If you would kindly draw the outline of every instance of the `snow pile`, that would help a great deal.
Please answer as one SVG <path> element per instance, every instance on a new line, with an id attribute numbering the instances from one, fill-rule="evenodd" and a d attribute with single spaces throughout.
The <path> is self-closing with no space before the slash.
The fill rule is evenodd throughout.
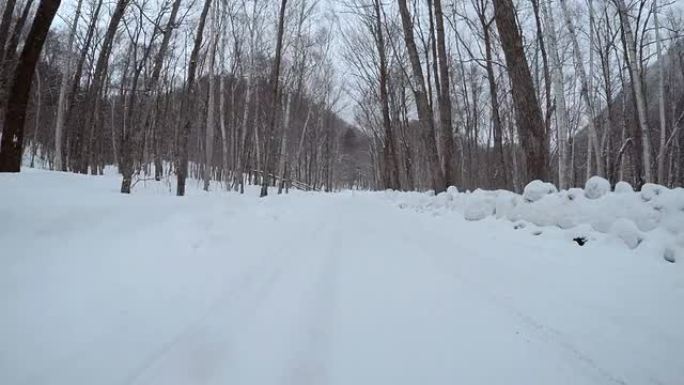
<path id="1" fill-rule="evenodd" d="M 523 195 L 523 199 L 527 202 L 535 202 L 539 200 L 545 196 L 557 192 L 556 188 L 553 184 L 544 182 L 539 180 L 534 180 L 527 185 L 524 190 Z"/>
<path id="2" fill-rule="evenodd" d="M 480 190 L 460 193 L 455 189 L 436 195 L 413 193 L 393 193 L 392 199 L 399 202 L 400 207 L 408 207 L 423 211 L 430 211 L 438 214 L 446 210 L 460 212 L 467 221 L 481 220 L 489 217 L 504 218 L 517 223 L 530 223 L 540 227 L 554 227 L 566 230 L 586 227 L 588 232 L 602 234 L 609 239 L 620 241 L 630 249 L 642 248 L 670 262 L 684 259 L 684 188 L 671 189 L 655 184 L 645 184 L 638 193 L 626 182 L 617 183 L 614 191 L 610 192 L 610 184 L 607 180 L 594 176 L 587 181 L 584 189 L 576 188 L 558 191 L 553 184 L 535 180 L 526 186 L 522 195 L 503 190 L 490 191 Z"/>
<path id="3" fill-rule="evenodd" d="M 593 176 L 586 181 L 585 188 L 585 196 L 589 199 L 597 199 L 601 197 L 610 192 L 610 183 L 605 179 L 597 176 Z"/>

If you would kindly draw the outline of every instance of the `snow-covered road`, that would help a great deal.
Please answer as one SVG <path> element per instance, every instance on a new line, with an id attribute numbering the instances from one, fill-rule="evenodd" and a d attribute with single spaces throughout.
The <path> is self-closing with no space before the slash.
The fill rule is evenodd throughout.
<path id="1" fill-rule="evenodd" d="M 96 178 L 34 171 L 0 180 L 0 384 L 265 384 L 649 384 L 684 384 L 684 278 L 682 270 L 657 258 L 645 258 L 616 243 L 592 242 L 582 247 L 558 234 L 535 235 L 528 229 L 513 229 L 512 223 L 490 219 L 471 223 L 454 214 L 435 215 L 399 208 L 381 193 L 295 194 L 258 199 L 252 196 L 194 191 L 181 200 L 149 187 L 126 197 L 116 193 L 116 177 Z"/>

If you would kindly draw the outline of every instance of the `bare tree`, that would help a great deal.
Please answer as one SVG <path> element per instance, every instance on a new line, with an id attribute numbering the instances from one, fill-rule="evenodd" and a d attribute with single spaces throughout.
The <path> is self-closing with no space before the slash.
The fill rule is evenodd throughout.
<path id="1" fill-rule="evenodd" d="M 555 29 L 555 23 L 552 11 L 548 9 L 546 4 L 547 0 L 541 0 L 541 8 L 545 23 L 545 30 L 550 50 L 551 64 L 551 78 L 553 85 L 556 109 L 556 121 L 558 142 L 559 164 L 559 188 L 564 189 L 568 188 L 570 185 L 568 150 L 568 133 L 569 121 L 565 97 L 563 78 L 562 64 L 558 49 L 558 41 Z"/>
<path id="2" fill-rule="evenodd" d="M 662 39 L 660 33 L 659 12 L 657 0 L 653 0 L 653 10 L 657 58 L 657 74 L 658 78 L 657 82 L 659 122 L 660 132 L 660 136 L 659 149 L 657 159 L 657 183 L 666 185 L 665 172 L 665 158 L 667 131 L 667 125 L 665 113 L 665 100 L 664 71 L 665 61 L 662 53 L 663 49 L 662 44 Z"/>
<path id="3" fill-rule="evenodd" d="M 624 0 L 614 0 L 617 6 L 626 47 L 626 54 L 627 62 L 630 72 L 631 85 L 633 90 L 637 112 L 638 121 L 638 125 L 641 132 L 642 148 L 642 166 L 643 182 L 647 183 L 653 181 L 652 174 L 650 132 L 647 115 L 645 98 L 643 90 L 637 57 L 637 50 L 633 32 L 629 18 L 629 12 Z"/>
<path id="4" fill-rule="evenodd" d="M 285 19 L 285 15 L 287 0 L 281 0 L 277 33 L 275 53 L 275 57 L 270 78 L 272 105 L 270 114 L 269 129 L 264 139 L 265 145 L 261 191 L 259 196 L 264 197 L 268 195 L 269 176 L 270 170 L 272 137 L 277 123 L 278 116 L 278 112 L 280 108 L 280 91 L 279 86 L 280 76 L 281 60 L 283 41 Z"/>
<path id="5" fill-rule="evenodd" d="M 546 131 L 523 46 L 522 40 L 516 19 L 514 6 L 511 0 L 493 0 L 495 18 L 506 60 L 508 73 L 512 84 L 512 95 L 515 106 L 518 131 L 525 151 L 528 180 L 537 179 L 548 180 L 548 156 Z"/>
<path id="6" fill-rule="evenodd" d="M 209 91 L 207 106 L 205 141 L 205 161 L 203 177 L 204 185 L 204 190 L 208 192 L 210 183 L 213 158 L 213 146 L 215 137 L 216 119 L 215 113 L 216 107 L 215 95 L 216 93 L 215 65 L 215 61 L 218 33 L 216 26 L 217 22 L 217 15 L 216 6 L 210 6 L 210 41 L 208 49 L 208 71 Z"/>
<path id="7" fill-rule="evenodd" d="M 432 187 L 436 193 L 445 191 L 446 185 L 443 171 L 439 159 L 435 135 L 434 121 L 432 115 L 425 87 L 425 80 L 413 32 L 413 24 L 406 0 L 398 0 L 404 35 L 404 39 L 409 57 L 413 74 L 411 87 L 415 98 L 421 130 L 423 134 L 424 142 L 427 149 L 427 156 L 429 160 L 432 183 Z"/>
<path id="8" fill-rule="evenodd" d="M 601 155 L 600 144 L 595 125 L 596 115 L 594 104 L 590 96 L 590 87 L 588 78 L 585 69 L 583 55 L 578 42 L 577 36 L 573 22 L 565 0 L 559 0 L 564 17 L 565 23 L 573 43 L 573 49 L 576 59 L 575 66 L 580 82 L 581 86 L 580 90 L 581 96 L 587 108 L 588 116 L 587 128 L 591 140 L 590 140 L 595 157 L 595 161 L 597 168 L 597 174 L 600 176 L 605 176 L 604 163 Z"/>
<path id="9" fill-rule="evenodd" d="M 65 121 L 69 87 L 72 76 L 73 64 L 73 49 L 76 32 L 80 16 L 82 4 L 82 0 L 78 0 L 74 16 L 69 33 L 67 45 L 67 55 L 64 61 L 63 71 L 60 86 L 60 90 L 57 109 L 57 114 L 55 128 L 55 151 L 54 168 L 57 170 L 65 170 L 63 159 L 63 149 L 64 145 L 63 138 L 64 127 Z"/>
<path id="10" fill-rule="evenodd" d="M 441 0 L 434 0 L 437 38 L 437 53 L 439 61 L 439 75 L 441 84 L 439 90 L 439 112 L 441 128 L 442 154 L 443 159 L 442 166 L 444 171 L 445 185 L 455 185 L 455 175 L 453 134 L 451 96 L 449 74 L 449 68 L 446 49 L 444 26 L 444 17 L 441 2 Z"/>
<path id="11" fill-rule="evenodd" d="M 178 137 L 178 148 L 176 154 L 176 171 L 177 181 L 176 196 L 185 196 L 185 187 L 188 170 L 188 145 L 192 122 L 192 113 L 194 112 L 195 98 L 194 86 L 195 86 L 196 71 L 199 58 L 199 52 L 202 44 L 204 29 L 209 8 L 212 0 L 205 0 L 198 24 L 193 47 L 189 60 L 185 90 L 182 107 L 183 115 L 180 131 Z"/>
<path id="12" fill-rule="evenodd" d="M 7 107 L 4 118 L 4 126 L 2 138 L 0 145 L 0 172 L 20 172 L 23 146 L 24 128 L 28 100 L 30 95 L 32 81 L 37 63 L 39 59 L 44 42 L 53 19 L 60 5 L 60 0 L 40 0 L 31 28 L 25 41 L 9 94 Z M 11 6 L 7 3 L 6 7 Z"/>

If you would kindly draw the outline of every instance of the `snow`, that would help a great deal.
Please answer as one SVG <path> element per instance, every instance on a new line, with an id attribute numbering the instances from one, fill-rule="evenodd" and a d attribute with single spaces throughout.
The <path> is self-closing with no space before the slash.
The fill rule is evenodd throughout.
<path id="1" fill-rule="evenodd" d="M 666 187 L 651 183 L 647 183 L 642 186 L 641 191 L 641 198 L 646 202 L 650 201 L 668 189 Z"/>
<path id="2" fill-rule="evenodd" d="M 642 246 L 644 255 L 670 260 L 684 257 L 684 188 L 671 189 L 655 184 L 645 184 L 640 192 L 635 192 L 629 184 L 622 182 L 616 183 L 616 192 L 611 192 L 608 180 L 594 176 L 588 180 L 584 189 L 575 188 L 559 191 L 551 184 L 536 180 L 529 183 L 525 188 L 522 196 L 508 191 L 500 190 L 492 191 L 476 190 L 472 192 L 443 194 L 433 197 L 425 194 L 411 193 L 387 195 L 392 200 L 399 203 L 400 208 L 411 208 L 420 212 L 429 211 L 436 213 L 451 211 L 460 212 L 467 221 L 478 221 L 490 217 L 508 220 L 517 224 L 530 223 L 540 227 L 555 227 L 575 234 L 577 227 L 588 227 L 586 233 L 597 239 L 610 238 L 621 241 L 629 250 Z"/>
<path id="3" fill-rule="evenodd" d="M 613 223 L 610 228 L 610 233 L 615 236 L 621 239 L 630 249 L 634 249 L 640 244 L 643 239 L 642 235 L 637 227 L 633 222 L 628 220 L 624 218 L 620 218 Z"/>
<path id="4" fill-rule="evenodd" d="M 474 197 L 478 197 L 476 198 L 467 200 L 464 211 L 464 217 L 466 220 L 473 221 L 480 220 L 492 215 L 495 212 L 496 206 L 495 196 L 482 191 L 475 191 Z"/>
<path id="5" fill-rule="evenodd" d="M 588 199 L 597 199 L 607 194 L 611 189 L 610 182 L 604 178 L 597 176 L 591 176 L 586 182 L 584 191 L 585 195 Z"/>
<path id="6" fill-rule="evenodd" d="M 525 186 L 523 194 L 523 199 L 527 202 L 535 202 L 541 199 L 546 195 L 555 193 L 557 190 L 553 184 L 544 182 L 540 180 L 534 180 Z"/>
<path id="7" fill-rule="evenodd" d="M 620 181 L 615 184 L 615 188 L 614 189 L 615 193 L 621 193 L 619 194 L 626 193 L 633 193 L 634 191 L 633 187 L 627 182 L 623 181 Z"/>
<path id="8" fill-rule="evenodd" d="M 682 265 L 681 190 L 662 189 L 647 202 L 639 193 L 609 193 L 597 199 L 587 199 L 581 190 L 553 192 L 531 203 L 514 193 L 502 191 L 449 192 L 438 194 L 387 192 L 295 193 L 259 199 L 255 188 L 243 195 L 223 192 L 217 183 L 208 194 L 193 180 L 185 198 L 173 197 L 173 182 L 139 182 L 131 195 L 118 194 L 119 178 L 114 174 L 96 177 L 26 169 L 20 174 L 0 175 L 0 367 L 0 384 L 417 384 L 681 384 L 684 373 L 684 272 Z M 644 238 L 631 250 L 619 236 L 633 234 Z M 488 214 L 477 221 L 465 220 L 465 210 Z M 562 228 L 555 223 L 570 215 L 573 226 Z M 591 220 L 618 209 L 599 226 Z M 583 247 L 573 239 L 587 239 Z"/>

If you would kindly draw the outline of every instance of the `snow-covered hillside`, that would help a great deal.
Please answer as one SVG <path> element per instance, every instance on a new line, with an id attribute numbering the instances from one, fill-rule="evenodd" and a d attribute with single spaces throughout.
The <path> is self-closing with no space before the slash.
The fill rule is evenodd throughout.
<path id="1" fill-rule="evenodd" d="M 119 180 L 115 175 L 96 177 L 24 169 L 24 173 L 0 177 L 0 384 L 255 384 L 669 384 L 684 383 L 684 258 L 681 254 L 680 192 L 663 190 L 645 200 L 644 191 L 602 194 L 601 187 L 557 193 L 515 194 L 499 192 L 429 194 L 344 192 L 333 194 L 295 192 L 259 200 L 255 191 L 242 195 L 220 191 L 205 193 L 192 184 L 187 197 L 176 198 L 167 182 L 139 182 L 131 196 L 118 194 Z M 631 248 L 626 227 L 640 238 Z M 672 249 L 674 264 L 663 257 L 667 248 Z"/>

